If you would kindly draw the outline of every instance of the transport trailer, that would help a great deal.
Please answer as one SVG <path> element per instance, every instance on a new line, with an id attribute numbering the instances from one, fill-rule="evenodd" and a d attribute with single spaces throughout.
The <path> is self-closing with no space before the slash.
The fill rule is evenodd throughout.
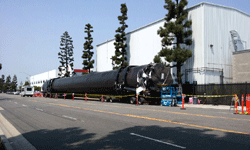
<path id="1" fill-rule="evenodd" d="M 43 84 L 42 89 L 44 94 L 59 93 L 69 93 L 92 94 L 115 95 L 113 96 L 119 95 L 124 98 L 104 97 L 104 101 L 108 101 L 112 102 L 116 100 L 123 101 L 128 101 L 131 103 L 135 103 L 136 99 L 135 95 L 138 94 L 139 96 L 139 103 L 142 103 L 147 100 L 154 101 L 160 103 L 161 99 L 144 98 L 147 97 L 161 97 L 161 85 L 163 84 L 172 85 L 173 81 L 170 70 L 170 68 L 158 63 L 151 63 L 147 65 L 137 66 L 131 66 L 120 68 L 116 70 L 109 71 L 103 72 L 93 72 L 89 74 L 81 75 L 73 75 L 72 77 L 62 78 L 57 78 L 49 80 Z M 131 94 L 135 96 L 127 96 Z"/>

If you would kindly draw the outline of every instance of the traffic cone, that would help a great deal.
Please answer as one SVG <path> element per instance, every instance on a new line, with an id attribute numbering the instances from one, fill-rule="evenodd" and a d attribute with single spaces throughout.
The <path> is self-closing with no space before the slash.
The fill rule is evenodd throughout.
<path id="1" fill-rule="evenodd" d="M 235 96 L 235 113 L 233 114 L 237 114 L 238 113 L 237 106 L 237 102 L 238 98 L 236 93 Z"/>

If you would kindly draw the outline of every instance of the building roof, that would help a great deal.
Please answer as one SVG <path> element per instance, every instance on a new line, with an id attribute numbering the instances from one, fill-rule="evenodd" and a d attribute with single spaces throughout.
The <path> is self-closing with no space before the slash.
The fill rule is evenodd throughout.
<path id="1" fill-rule="evenodd" d="M 238 12 L 248 16 L 249 18 L 250 16 L 250 15 L 244 12 L 232 7 L 229 7 L 221 5 L 210 3 L 206 2 L 203 2 L 199 3 L 195 5 L 188 8 L 187 9 L 188 11 L 197 7 L 204 5 L 209 5 L 217 7 L 221 7 L 222 8 L 234 10 Z M 126 33 L 126 35 L 127 35 L 140 30 L 153 25 L 160 22 L 164 21 L 165 17 L 161 19 L 160 19 L 149 24 L 138 28 L 129 32 Z M 115 38 L 113 38 L 111 39 L 106 41 L 102 43 L 96 45 L 97 47 L 109 42 L 115 40 Z"/>

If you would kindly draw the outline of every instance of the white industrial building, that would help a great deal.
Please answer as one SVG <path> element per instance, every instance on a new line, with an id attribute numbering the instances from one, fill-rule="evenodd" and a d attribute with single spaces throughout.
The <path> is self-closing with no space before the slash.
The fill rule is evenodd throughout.
<path id="1" fill-rule="evenodd" d="M 46 72 L 31 76 L 29 79 L 30 85 L 33 86 L 42 87 L 43 83 L 47 81 L 48 80 L 55 78 L 58 78 L 59 77 L 58 72 L 59 74 L 59 70 L 56 69 Z M 72 76 L 74 71 L 74 74 L 79 75 L 83 74 L 81 73 L 84 72 L 88 72 L 88 70 L 77 69 L 71 70 L 73 69 L 69 68 L 70 76 Z M 62 71 L 63 76 L 64 75 L 66 71 L 64 71 L 66 70 Z"/>
<path id="2" fill-rule="evenodd" d="M 33 86 L 35 86 L 42 87 L 43 83 L 48 80 L 50 79 L 57 78 L 58 76 L 59 71 L 56 69 L 53 70 L 39 74 L 35 75 L 30 77 L 29 82 L 30 80 L 30 85 Z"/>
<path id="3" fill-rule="evenodd" d="M 250 49 L 250 15 L 234 8 L 222 6 L 205 2 L 202 2 L 192 7 L 188 8 L 188 19 L 192 19 L 192 24 L 191 28 L 193 32 L 192 36 L 193 44 L 187 48 L 191 49 L 193 53 L 192 57 L 188 59 L 182 67 L 183 82 L 187 81 L 191 83 L 196 80 L 198 84 L 219 83 L 230 83 L 233 81 L 232 64 L 233 62 L 232 57 L 232 53 L 243 49 L 237 48 L 237 42 L 242 44 L 244 49 Z M 152 62 L 154 57 L 161 49 L 161 39 L 157 32 L 158 28 L 164 25 L 164 18 L 127 33 L 127 46 L 128 61 L 130 65 L 143 65 Z M 97 71 L 103 71 L 112 70 L 112 62 L 111 57 L 114 56 L 115 49 L 113 44 L 116 39 L 112 39 L 97 45 Z M 173 78 L 176 78 L 176 68 L 172 68 Z"/>

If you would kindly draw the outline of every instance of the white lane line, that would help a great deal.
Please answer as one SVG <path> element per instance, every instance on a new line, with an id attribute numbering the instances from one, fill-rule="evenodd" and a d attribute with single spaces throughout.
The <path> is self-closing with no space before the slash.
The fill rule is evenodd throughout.
<path id="1" fill-rule="evenodd" d="M 77 119 L 69 116 L 63 115 L 63 117 L 75 120 L 77 120 Z"/>
<path id="2" fill-rule="evenodd" d="M 0 110 L 4 110 L 1 106 L 0 109 Z"/>
<path id="3" fill-rule="evenodd" d="M 36 108 L 37 110 L 42 111 L 44 110 L 42 109 Z"/>
<path id="4" fill-rule="evenodd" d="M 129 134 L 140 137 L 151 140 L 161 143 L 169 145 L 183 149 L 186 149 L 186 147 L 181 146 L 174 144 L 166 142 L 165 142 L 155 139 L 143 136 L 138 134 L 132 133 Z"/>
<path id="5" fill-rule="evenodd" d="M 23 105 L 25 104 L 21 105 L 24 106 L 24 107 L 28 105 Z"/>

